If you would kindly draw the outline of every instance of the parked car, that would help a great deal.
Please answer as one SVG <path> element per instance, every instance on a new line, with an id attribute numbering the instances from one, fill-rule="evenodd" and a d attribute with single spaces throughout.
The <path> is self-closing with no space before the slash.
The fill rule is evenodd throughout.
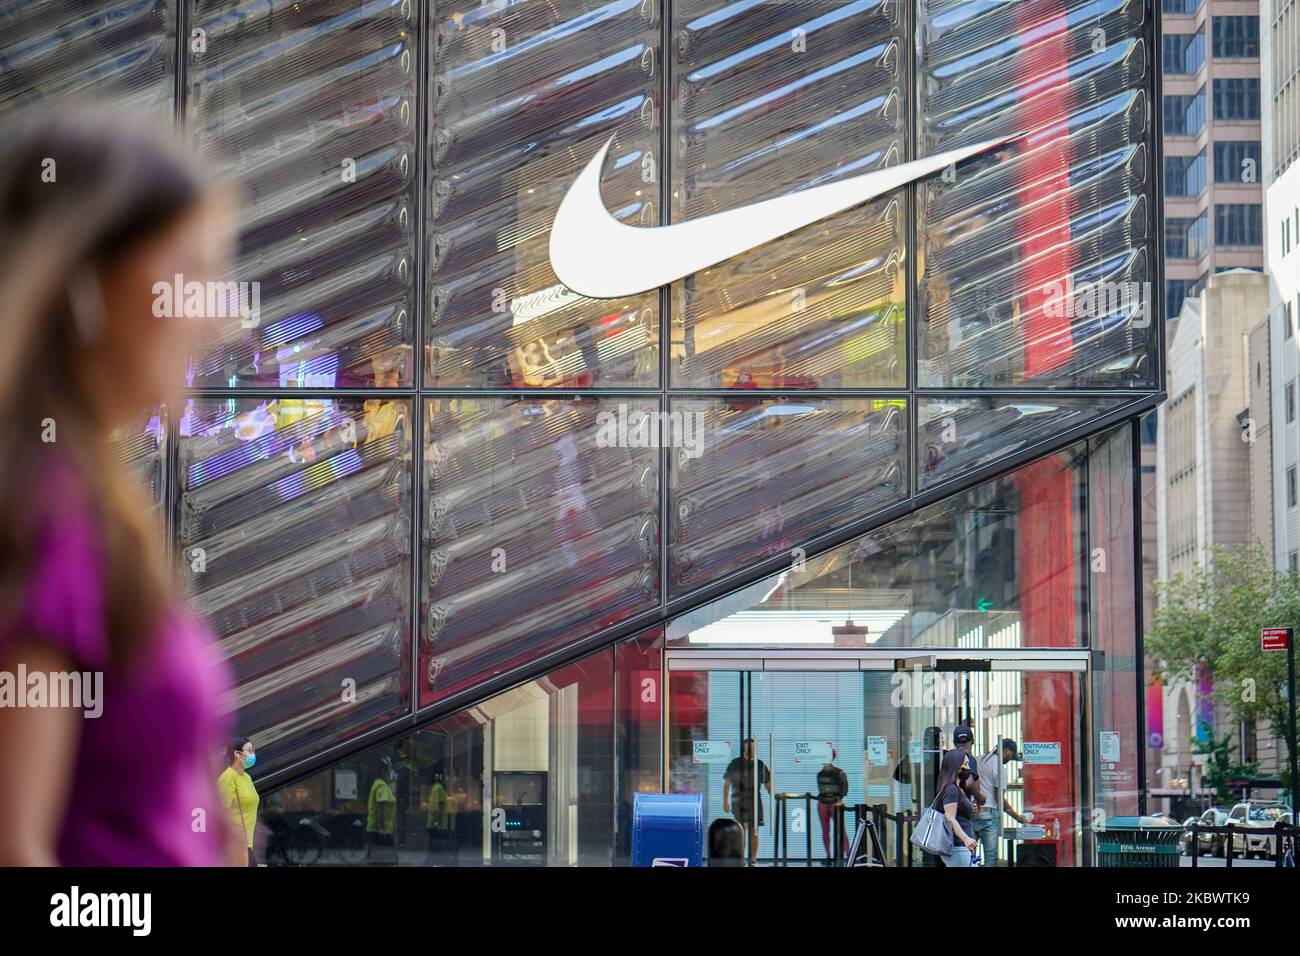
<path id="1" fill-rule="evenodd" d="M 1233 855 L 1241 855 L 1247 858 L 1258 856 L 1262 858 L 1273 854 L 1275 839 L 1274 826 L 1280 820 L 1290 820 L 1291 808 L 1278 802 L 1244 801 L 1233 806 L 1228 820 L 1247 831 L 1256 830 L 1260 832 L 1233 833 Z"/>
<path id="2" fill-rule="evenodd" d="M 1195 820 L 1201 827 L 1220 827 L 1226 825 L 1232 808 L 1227 805 L 1215 805 L 1202 812 Z M 1221 857 L 1225 856 L 1226 838 L 1223 833 L 1198 833 L 1201 854 L 1208 854 L 1215 857 Z M 1188 834 L 1188 843 L 1190 848 L 1190 834 Z"/>
<path id="3" fill-rule="evenodd" d="M 1179 852 L 1183 855 L 1191 855 L 1192 849 L 1192 835 L 1190 828 L 1192 824 L 1198 822 L 1199 817 L 1195 816 L 1191 816 L 1184 819 L 1182 823 L 1183 833 L 1179 845 Z"/>

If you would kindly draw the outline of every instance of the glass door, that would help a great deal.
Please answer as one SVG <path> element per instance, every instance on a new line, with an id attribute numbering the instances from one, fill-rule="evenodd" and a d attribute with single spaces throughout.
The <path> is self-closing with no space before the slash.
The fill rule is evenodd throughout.
<path id="1" fill-rule="evenodd" d="M 939 757 L 932 701 L 894 693 L 893 657 L 865 663 L 854 656 L 836 660 L 795 659 L 755 659 L 750 667 L 693 666 L 686 658 L 671 662 L 666 717 L 667 791 L 703 795 L 706 825 L 718 819 L 733 821 L 743 829 L 745 853 L 757 865 L 821 866 L 842 863 L 867 807 L 883 807 L 886 813 L 912 812 L 925 789 L 934 790 L 930 767 Z M 926 743 L 925 728 L 935 730 Z"/>
<path id="2" fill-rule="evenodd" d="M 1086 657 L 1018 659 L 938 657 L 924 667 L 934 691 L 934 723 L 927 731 L 931 742 L 937 731 L 940 753 L 957 745 L 970 750 L 978 762 L 985 801 L 973 821 L 985 866 L 1076 866 L 1080 861 L 1085 756 L 1082 750 L 1086 739 L 1082 731 Z M 927 768 L 933 781 L 938 758 Z"/>
<path id="3" fill-rule="evenodd" d="M 744 855 L 758 865 L 827 865 L 841 860 L 861 818 L 875 818 L 890 865 L 935 865 L 934 859 L 912 851 L 906 840 L 915 817 L 934 800 L 942 755 L 959 743 L 958 727 L 970 728 L 970 749 L 993 783 L 976 827 L 987 865 L 1077 866 L 1078 862 L 1085 759 L 1082 724 L 1087 653 L 979 650 L 869 651 L 831 657 L 777 651 L 670 655 L 665 730 L 665 785 L 668 792 L 701 793 L 707 825 L 721 818 L 742 828 Z"/>

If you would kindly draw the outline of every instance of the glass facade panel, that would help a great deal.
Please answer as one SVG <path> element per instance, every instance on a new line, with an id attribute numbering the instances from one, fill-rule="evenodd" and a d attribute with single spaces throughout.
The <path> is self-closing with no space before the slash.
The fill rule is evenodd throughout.
<path id="1" fill-rule="evenodd" d="M 218 171 L 239 181 L 245 196 L 239 254 L 230 278 L 256 289 L 257 300 L 236 330 L 215 334 L 193 359 L 188 379 L 193 387 L 321 388 L 411 385 L 412 377 L 415 242 L 416 24 L 410 0 L 237 5 L 224 0 L 189 0 L 188 19 L 197 39 L 188 45 L 187 116 L 192 135 L 212 157 Z"/>
<path id="2" fill-rule="evenodd" d="M 422 461 L 424 513 L 420 702 L 423 706 L 535 658 L 656 604 L 659 598 L 659 408 L 654 399 L 466 398 L 426 399 L 426 430 Z"/>
<path id="3" fill-rule="evenodd" d="M 1171 279 L 1165 281 L 1165 298 L 1166 318 L 1173 319 L 1177 318 L 1181 311 L 1184 300 L 1190 294 L 1195 294 L 1191 291 L 1195 280 L 1177 279 Z"/>
<path id="4" fill-rule="evenodd" d="M 293 397 L 274 400 L 193 400 L 179 421 L 177 545 L 192 606 L 213 628 L 239 685 L 229 709 L 236 712 L 238 732 L 258 739 L 259 768 L 274 770 L 409 710 L 409 648 L 411 644 L 410 401 L 382 399 L 359 401 Z"/>
<path id="5" fill-rule="evenodd" d="M 575 171 L 576 157 L 585 159 L 610 137 L 614 137 L 601 188 L 607 206 L 617 218 L 632 225 L 655 226 L 661 223 L 658 79 L 662 66 L 658 4 L 644 0 L 566 0 L 545 4 L 485 4 L 475 0 L 428 5 L 434 54 L 429 127 L 427 350 L 426 384 L 443 388 L 501 388 L 651 386 L 658 384 L 658 297 L 654 292 L 615 302 L 579 297 L 560 284 L 549 264 L 547 242 L 551 219 Z"/>
<path id="6" fill-rule="evenodd" d="M 691 219 L 896 164 L 902 157 L 909 90 L 901 66 L 906 53 L 902 4 L 883 2 L 764 4 L 675 2 L 673 220 Z M 905 387 L 905 211 L 901 192 L 821 221 L 682 281 L 674 288 L 673 386 L 696 388 Z"/>
<path id="7" fill-rule="evenodd" d="M 700 430 L 699 454 L 676 449 L 670 469 L 670 568 L 674 592 L 688 591 L 763 557 L 789 550 L 819 533 L 903 499 L 908 491 L 906 426 L 907 406 L 905 399 L 816 399 L 802 396 L 796 399 L 673 399 L 672 410 Z"/>
<path id="8" fill-rule="evenodd" d="M 768 647 L 840 648 L 889 647 L 987 648 L 1083 646 L 1086 608 L 1076 596 L 1085 579 L 1087 453 L 1083 445 L 1067 449 L 924 508 L 808 562 L 792 562 L 792 568 L 680 617 L 668 626 L 669 645 L 687 648 Z"/>
<path id="9" fill-rule="evenodd" d="M 1135 538 L 1137 473 L 1135 469 L 1133 429 L 1123 427 L 1090 442 L 1088 473 L 1089 589 L 1090 593 L 1089 644 L 1093 651 L 1092 687 L 1096 756 L 1093 766 L 1093 806 L 1104 814 L 1084 821 L 1091 827 L 1112 816 L 1136 815 L 1139 811 L 1139 791 L 1142 785 L 1138 752 L 1145 745 L 1139 734 L 1138 718 L 1143 702 L 1143 666 L 1137 655 L 1137 629 L 1141 611 L 1138 596 L 1142 587 L 1142 569 L 1137 561 Z"/>
<path id="10" fill-rule="evenodd" d="M 950 479 L 1033 446 L 1117 406 L 1120 400 L 1107 398 L 1077 399 L 1043 396 L 1031 398 L 934 398 L 921 401 L 918 408 L 917 460 L 918 484 L 925 487 Z"/>
<path id="11" fill-rule="evenodd" d="M 83 0 L 30 0 L 5 4 L 0 10 L 0 111 L 73 97 L 114 97 L 128 108 L 168 119 L 173 112 L 176 65 L 176 33 L 177 13 L 175 0 L 152 0 L 115 4 L 115 16 L 108 16 Z"/>
<path id="12" fill-rule="evenodd" d="M 659 791 L 661 650 L 652 634 L 604 650 L 436 722 L 345 759 L 297 783 L 266 794 L 257 842 L 258 857 L 269 865 L 398 866 L 509 866 L 626 865 L 631 855 L 631 809 L 634 793 Z"/>
<path id="13" fill-rule="evenodd" d="M 1149 57 L 1141 4 L 1112 5 L 1100 13 L 1095 3 L 1072 0 L 1040 4 L 921 2 L 918 39 L 924 74 L 919 110 L 921 154 L 1006 136 L 1018 137 L 1015 143 L 926 182 L 918 191 L 923 246 L 918 382 L 927 387 L 1153 385 L 1151 354 L 1157 343 L 1150 324 L 1123 318 L 1100 325 L 1061 314 L 1053 306 L 1064 288 L 1085 283 L 1142 289 L 1155 278 L 1151 156 L 1146 146 L 1153 117 L 1145 89 Z M 1099 51 L 1086 39 L 1099 29 L 1108 39 Z"/>

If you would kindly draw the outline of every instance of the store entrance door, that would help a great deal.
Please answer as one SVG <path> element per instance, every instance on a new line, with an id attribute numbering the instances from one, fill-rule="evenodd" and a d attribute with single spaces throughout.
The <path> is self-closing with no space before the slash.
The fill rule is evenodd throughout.
<path id="1" fill-rule="evenodd" d="M 701 652 L 685 649 L 667 654 L 665 781 L 667 791 L 698 793 L 704 796 L 706 826 L 716 819 L 732 820 L 742 828 L 744 853 L 757 865 L 836 865 L 843 862 L 858 825 L 867 818 L 876 822 L 890 865 L 926 865 L 927 859 L 900 843 L 915 816 L 933 801 L 942 755 L 956 743 L 958 724 L 972 728 L 974 753 L 996 778 L 997 804 L 980 823 L 986 860 L 993 865 L 1075 865 L 1078 855 L 1083 756 L 1080 750 L 1086 652 L 1018 652 L 1017 656 L 947 651 L 898 651 L 811 655 L 803 651 Z M 1015 744 L 1003 763 L 1003 739 Z"/>

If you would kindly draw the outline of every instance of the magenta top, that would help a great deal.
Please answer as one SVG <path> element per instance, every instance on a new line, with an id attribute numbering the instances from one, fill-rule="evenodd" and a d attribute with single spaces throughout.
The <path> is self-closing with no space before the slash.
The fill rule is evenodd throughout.
<path id="1" fill-rule="evenodd" d="M 229 685 L 229 670 L 218 658 L 207 630 L 177 607 L 145 650 L 124 670 L 112 664 L 105 615 L 104 575 L 96 517 L 88 496 L 67 463 L 54 462 L 40 485 L 42 512 L 35 518 L 36 546 L 33 569 L 18 617 L 0 626 L 0 649 L 18 636 L 44 640 L 69 656 L 78 671 L 103 671 L 100 717 L 80 717 L 80 739 L 57 852 L 59 864 L 78 866 L 188 866 L 221 864 L 221 816 L 213 774 L 227 735 L 227 721 L 220 716 L 220 698 Z"/>

